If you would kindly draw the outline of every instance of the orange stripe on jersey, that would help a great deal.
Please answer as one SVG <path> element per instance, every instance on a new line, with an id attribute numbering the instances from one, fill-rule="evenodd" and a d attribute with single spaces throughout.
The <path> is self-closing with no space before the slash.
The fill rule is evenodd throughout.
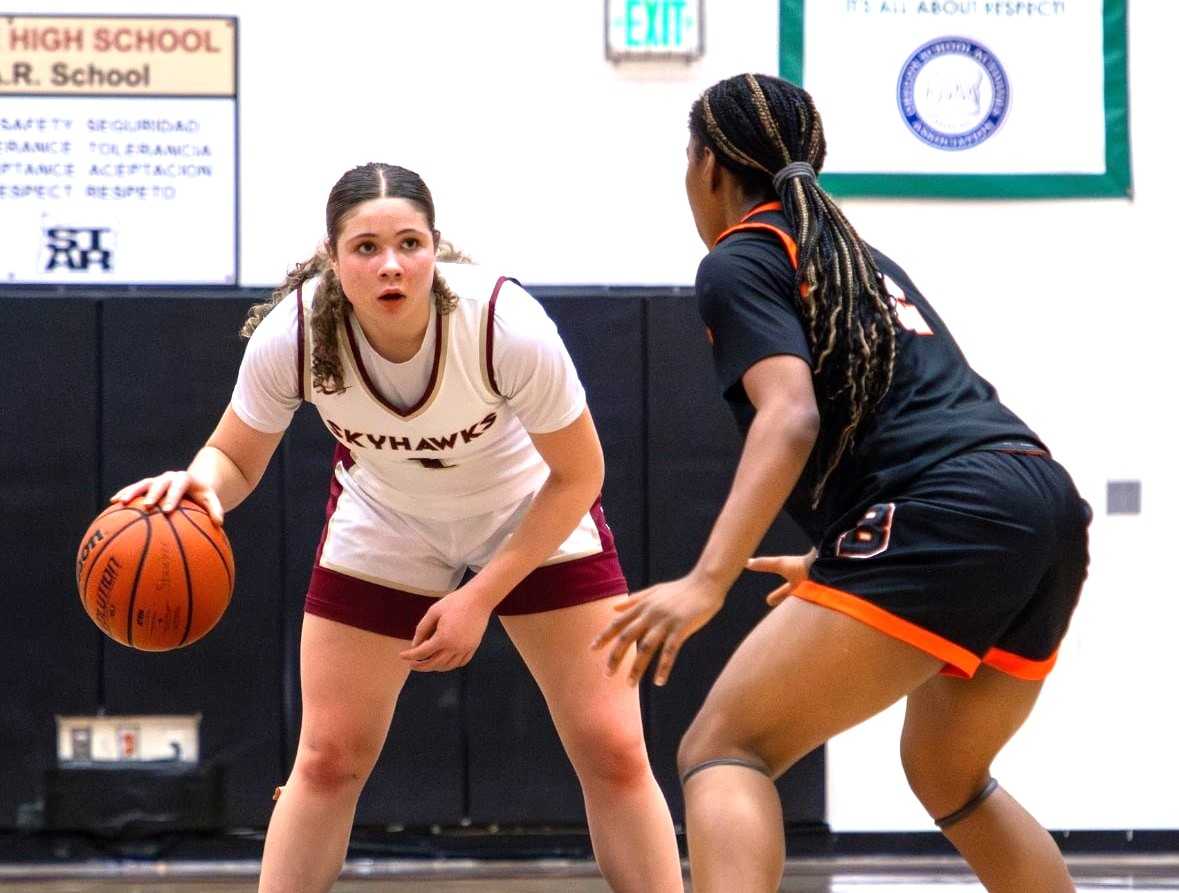
<path id="1" fill-rule="evenodd" d="M 719 235 L 714 243 L 714 247 L 731 234 L 741 231 L 757 230 L 770 232 L 777 236 L 785 248 L 790 258 L 793 267 L 797 267 L 797 246 L 793 239 L 784 231 L 770 224 L 754 222 L 748 222 L 738 224 L 725 230 Z"/>
<path id="2" fill-rule="evenodd" d="M 779 201 L 773 201 L 760 204 L 749 211 L 742 217 L 740 222 L 744 223 L 749 220 L 754 216 L 769 211 L 783 211 L 783 204 Z"/>
<path id="3" fill-rule="evenodd" d="M 1025 681 L 1039 681 L 1044 680 L 1056 663 L 1058 652 L 1054 652 L 1051 656 L 1043 660 L 1033 660 L 993 647 L 983 656 L 983 663 L 1006 674 Z"/>
<path id="4" fill-rule="evenodd" d="M 714 249 L 723 239 L 736 232 L 753 230 L 770 232 L 779 238 L 790 259 L 793 268 L 797 270 L 798 260 L 798 250 L 794 239 L 785 231 L 771 224 L 759 222 L 749 222 L 751 217 L 767 211 L 781 211 L 783 205 L 779 202 L 768 202 L 753 208 L 741 218 L 741 222 L 725 230 L 717 236 L 713 244 Z M 810 284 L 804 281 L 800 286 L 800 293 L 803 298 L 808 297 L 810 290 Z"/>
<path id="5" fill-rule="evenodd" d="M 981 660 L 968 650 L 938 635 L 899 617 L 857 596 L 809 580 L 804 582 L 791 593 L 807 601 L 838 611 L 896 639 L 907 643 L 949 664 L 955 674 L 970 678 L 977 670 Z"/>

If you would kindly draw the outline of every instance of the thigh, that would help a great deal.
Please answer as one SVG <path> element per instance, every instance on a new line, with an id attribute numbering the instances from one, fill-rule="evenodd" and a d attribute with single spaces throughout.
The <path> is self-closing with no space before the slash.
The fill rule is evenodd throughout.
<path id="1" fill-rule="evenodd" d="M 349 749 L 380 750 L 399 694 L 410 671 L 409 666 L 397 655 L 411 644 L 405 640 L 377 634 L 313 615 L 305 615 L 301 641 L 301 679 L 303 714 L 300 746 L 341 746 Z"/>
<path id="2" fill-rule="evenodd" d="M 589 650 L 593 638 L 617 615 L 612 607 L 627 596 L 618 595 L 574 606 L 538 613 L 500 617 L 502 624 L 542 691 L 559 734 L 568 747 L 581 738 L 612 730 L 641 737 L 641 715 L 637 687 L 629 685 L 624 673 L 606 675 L 602 653 Z"/>
<path id="3" fill-rule="evenodd" d="M 885 709 L 940 671 L 941 661 L 920 650 L 841 613 L 792 597 L 770 611 L 735 651 L 709 693 L 693 725 L 690 735 L 711 750 L 723 750 L 727 744 L 737 751 L 756 753 L 776 776 L 824 741 Z M 690 759 L 722 755 L 718 753 L 688 755 Z"/>
<path id="4" fill-rule="evenodd" d="M 984 665 L 970 680 L 945 677 L 934 677 L 909 695 L 900 745 L 907 772 L 920 771 L 926 782 L 922 790 L 926 797 L 937 796 L 941 802 L 926 805 L 935 813 L 953 811 L 983 783 L 992 761 L 1028 717 L 1042 688 L 1042 681 L 1024 681 Z"/>

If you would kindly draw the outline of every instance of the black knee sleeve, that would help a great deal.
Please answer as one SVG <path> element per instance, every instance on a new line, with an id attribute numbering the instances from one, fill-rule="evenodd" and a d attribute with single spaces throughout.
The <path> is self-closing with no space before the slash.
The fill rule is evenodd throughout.
<path id="1" fill-rule="evenodd" d="M 685 785 L 690 778 L 701 771 L 717 766 L 726 765 L 740 766 L 754 770 L 769 777 L 770 773 L 765 765 L 759 761 L 748 760 L 741 758 L 729 757 L 727 758 L 717 758 L 704 761 L 688 768 L 680 776 L 681 786 Z"/>
<path id="2" fill-rule="evenodd" d="M 984 801 L 998 788 L 998 782 L 992 777 L 987 782 L 981 790 L 976 794 L 963 806 L 957 810 L 941 818 L 935 820 L 935 824 L 943 831 L 949 827 L 965 819 L 981 806 Z"/>

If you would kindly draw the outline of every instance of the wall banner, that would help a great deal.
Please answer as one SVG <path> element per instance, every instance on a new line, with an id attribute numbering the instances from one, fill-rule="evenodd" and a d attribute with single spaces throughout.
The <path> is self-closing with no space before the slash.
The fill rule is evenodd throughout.
<path id="1" fill-rule="evenodd" d="M 53 16 L 0 16 L 0 268 L 0 283 L 111 285 L 236 285 L 238 281 L 238 176 L 237 19 L 232 17 Z"/>
<path id="2" fill-rule="evenodd" d="M 833 193 L 845 195 L 1026 198 L 1131 195 L 1127 115 L 1126 0 L 780 0 L 780 76 L 803 85 L 813 95 L 824 120 L 829 147 L 822 182 Z"/>

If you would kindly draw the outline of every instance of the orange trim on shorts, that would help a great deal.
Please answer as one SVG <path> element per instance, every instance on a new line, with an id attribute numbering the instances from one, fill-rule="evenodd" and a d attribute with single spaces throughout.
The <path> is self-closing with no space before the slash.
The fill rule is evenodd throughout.
<path id="1" fill-rule="evenodd" d="M 904 642 L 945 662 L 950 675 L 972 677 L 981 663 L 978 657 L 966 649 L 940 636 L 899 617 L 855 595 L 807 580 L 790 594 L 847 615 L 889 636 Z"/>
<path id="2" fill-rule="evenodd" d="M 986 665 L 1016 678 L 1027 681 L 1043 681 L 1054 667 L 1059 651 L 1055 652 L 1049 657 L 1043 660 L 1033 660 L 992 646 L 985 655 L 982 662 Z"/>

